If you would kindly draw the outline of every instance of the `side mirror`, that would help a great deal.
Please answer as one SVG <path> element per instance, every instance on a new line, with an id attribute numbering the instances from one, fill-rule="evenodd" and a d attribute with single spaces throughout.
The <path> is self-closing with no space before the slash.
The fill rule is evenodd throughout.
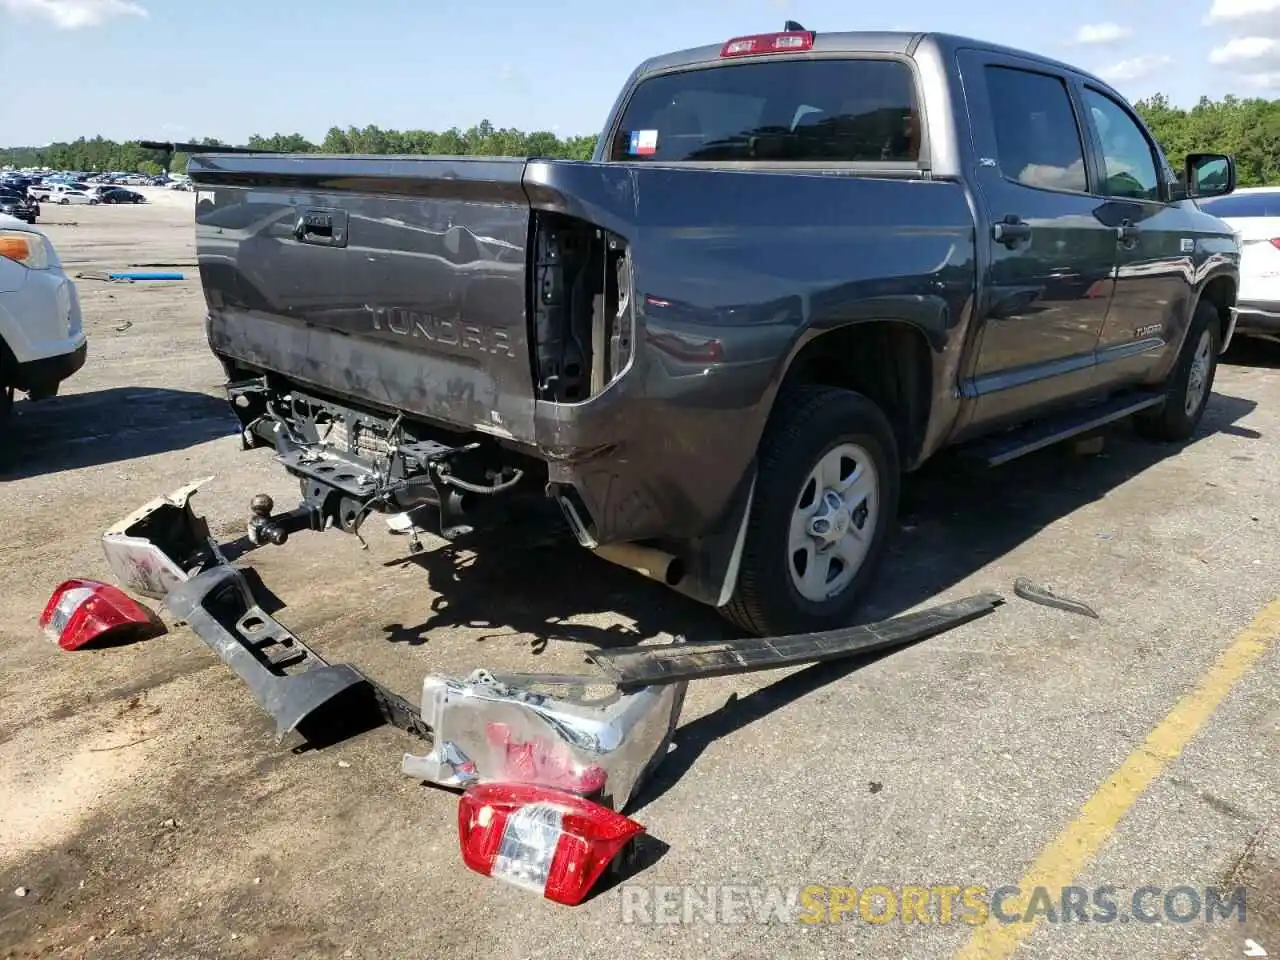
<path id="1" fill-rule="evenodd" d="M 1188 196 L 1195 198 L 1205 198 L 1225 195 L 1235 191 L 1237 180 L 1236 168 L 1233 158 L 1224 154 L 1192 153 L 1186 157 L 1184 180 Z"/>

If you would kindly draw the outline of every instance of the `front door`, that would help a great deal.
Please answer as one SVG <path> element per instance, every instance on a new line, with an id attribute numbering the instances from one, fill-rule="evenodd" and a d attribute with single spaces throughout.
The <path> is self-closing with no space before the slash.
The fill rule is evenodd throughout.
<path id="1" fill-rule="evenodd" d="M 1166 345 L 1181 338 L 1183 318 L 1190 318 L 1189 300 L 1194 288 L 1195 237 L 1187 213 L 1170 199 L 1167 172 L 1155 146 L 1125 105 L 1106 91 L 1086 83 L 1079 88 L 1095 147 L 1096 162 L 1101 175 L 1095 191 L 1103 201 L 1098 217 L 1116 233 L 1118 255 L 1115 286 L 1107 319 L 1097 347 L 1099 385 L 1118 388 L 1143 379 L 1164 358 Z"/>
<path id="2" fill-rule="evenodd" d="M 1064 403 L 1096 389 L 1096 349 L 1111 298 L 1117 251 L 1116 233 L 1097 218 L 1100 201 L 1092 193 L 1082 123 L 1064 77 L 1031 60 L 967 50 L 961 62 L 978 160 L 977 177 L 982 199 L 978 239 L 991 249 L 979 306 L 980 340 L 966 391 L 975 399 L 966 433 L 1015 421 Z"/>

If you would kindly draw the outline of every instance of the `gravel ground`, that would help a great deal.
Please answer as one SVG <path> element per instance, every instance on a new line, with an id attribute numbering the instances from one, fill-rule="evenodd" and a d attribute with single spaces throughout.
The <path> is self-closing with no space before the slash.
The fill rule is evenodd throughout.
<path id="1" fill-rule="evenodd" d="M 53 586 L 68 576 L 106 576 L 98 533 L 141 503 L 201 475 L 216 477 L 195 500 L 219 535 L 238 534 L 254 492 L 288 505 L 297 488 L 263 450 L 242 453 L 203 334 L 191 228 L 192 195 L 153 191 L 147 206 L 47 208 L 43 223 L 72 272 L 166 264 L 187 272 L 185 282 L 122 285 L 80 280 L 91 358 L 56 401 L 18 404 L 0 450 L 0 582 L 8 599 L 0 616 L 0 955 L 110 958 L 319 957 L 945 957 L 964 945 L 972 928 L 963 922 L 839 924 L 763 923 L 767 910 L 663 924 L 627 911 L 667 886 L 748 885 L 757 897 L 775 888 L 1018 884 L 1032 862 L 1276 594 L 1279 350 L 1248 344 L 1222 368 L 1200 435 L 1182 449 L 1146 445 L 1117 427 L 1097 457 L 1051 449 L 987 475 L 942 458 L 909 481 L 901 529 L 870 617 L 993 589 L 1010 601 L 988 619 L 877 660 L 694 684 L 674 750 L 634 813 L 658 842 L 644 871 L 572 910 L 467 872 L 457 854 L 456 799 L 398 774 L 406 736 L 384 728 L 320 751 L 283 747 L 240 683 L 185 629 L 131 647 L 63 654 L 39 637 L 34 621 Z M 707 638 L 724 633 L 717 617 L 571 546 L 513 539 L 409 559 L 404 540 L 376 531 L 366 552 L 351 537 L 302 535 L 250 561 L 287 606 L 279 618 L 334 659 L 356 662 L 411 698 L 428 671 L 577 669 L 583 649 L 678 633 Z M 1247 886 L 1246 922 L 1042 923 L 1021 950 L 1041 957 L 1242 957 L 1247 938 L 1280 956 L 1280 653 L 1272 646 L 1143 792 L 1077 877 L 1082 886 Z M 1094 605 L 1097 621 L 1014 598 L 1014 577 L 1026 576 Z"/>

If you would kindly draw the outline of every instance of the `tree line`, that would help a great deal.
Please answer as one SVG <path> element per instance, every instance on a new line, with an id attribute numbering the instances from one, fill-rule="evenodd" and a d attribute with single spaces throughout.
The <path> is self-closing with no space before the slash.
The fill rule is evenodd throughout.
<path id="1" fill-rule="evenodd" d="M 229 144 L 207 136 L 186 141 L 215 148 L 220 145 L 241 146 L 277 152 L 309 153 L 313 152 L 406 155 L 532 156 L 557 159 L 590 159 L 597 137 L 593 135 L 561 138 L 551 131 L 524 132 L 513 128 L 498 128 L 487 120 L 465 131 L 455 128 L 439 132 L 420 130 L 386 130 L 373 125 L 362 127 L 332 127 L 318 144 L 299 134 L 252 135 L 245 144 Z M 162 172 L 163 153 L 144 148 L 136 141 L 117 142 L 99 136 L 37 147 L 0 148 L 0 166 L 31 167 L 88 172 L 93 171 L 136 172 L 152 175 Z M 173 172 L 184 172 L 189 155 L 175 152 L 171 166 Z"/>
<path id="2" fill-rule="evenodd" d="M 1280 184 L 1280 100 L 1227 96 L 1218 101 L 1205 97 L 1189 109 L 1174 107 L 1163 94 L 1133 104 L 1176 167 L 1187 153 L 1201 151 L 1229 153 L 1236 158 L 1241 186 Z M 299 134 L 252 135 L 244 146 L 274 151 L 408 155 L 460 155 L 523 156 L 566 159 L 589 159 L 597 139 L 595 135 L 561 138 L 551 131 L 526 132 L 512 128 L 498 128 L 486 120 L 465 131 L 455 128 L 439 132 L 420 130 L 387 130 L 376 126 L 331 128 L 319 144 Z M 0 165 L 83 171 L 125 171 L 159 174 L 164 156 L 141 147 L 136 141 L 115 142 L 98 136 L 44 146 L 0 149 Z M 175 154 L 171 168 L 176 173 L 186 169 L 187 155 Z M 211 137 L 192 140 L 215 148 L 221 142 Z"/>

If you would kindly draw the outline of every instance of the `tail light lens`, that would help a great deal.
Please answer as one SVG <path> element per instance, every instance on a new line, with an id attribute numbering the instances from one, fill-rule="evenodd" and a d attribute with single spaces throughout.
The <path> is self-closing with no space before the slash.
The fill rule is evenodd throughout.
<path id="1" fill-rule="evenodd" d="M 156 616 L 115 586 L 94 580 L 72 579 L 64 582 L 55 589 L 40 618 L 39 625 L 47 637 L 66 651 L 76 650 L 109 634 L 134 633 L 147 637 L 164 631 Z"/>
<path id="2" fill-rule="evenodd" d="M 1272 238 L 1269 242 L 1274 248 L 1280 249 L 1280 238 Z"/>
<path id="3" fill-rule="evenodd" d="M 505 758 L 503 779 L 520 783 L 543 784 L 578 795 L 589 796 L 600 792 L 607 785 L 607 772 L 598 765 L 582 765 L 576 762 L 570 747 L 562 742 L 553 742 L 540 738 L 524 742 L 514 735 L 507 723 L 491 722 L 486 725 L 486 736 L 491 746 Z"/>
<path id="4" fill-rule="evenodd" d="M 478 873 L 542 894 L 545 898 L 566 905 L 581 904 L 605 870 L 632 840 L 644 832 L 643 826 L 622 815 L 571 793 L 532 785 L 497 783 L 472 786 L 461 797 L 459 807 L 460 850 L 467 866 Z"/>

